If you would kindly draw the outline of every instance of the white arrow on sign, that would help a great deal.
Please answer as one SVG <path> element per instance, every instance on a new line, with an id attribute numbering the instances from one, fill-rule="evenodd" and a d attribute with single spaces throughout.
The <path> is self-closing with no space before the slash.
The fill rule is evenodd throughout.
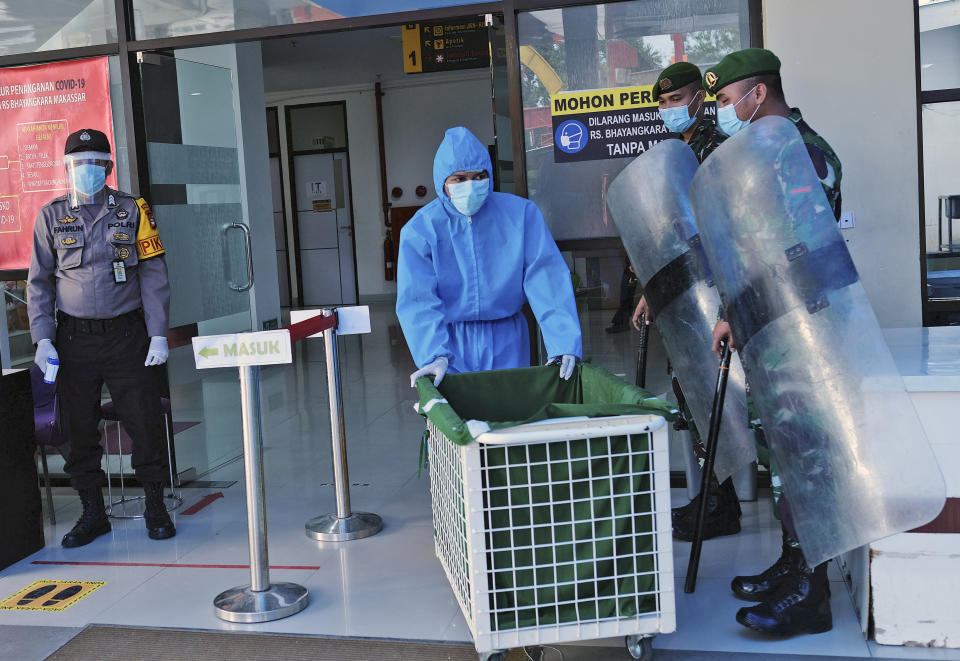
<path id="1" fill-rule="evenodd" d="M 288 330 L 272 330 L 268 331 L 209 336 L 200 336 L 192 338 L 196 369 L 292 363 L 290 335 Z"/>

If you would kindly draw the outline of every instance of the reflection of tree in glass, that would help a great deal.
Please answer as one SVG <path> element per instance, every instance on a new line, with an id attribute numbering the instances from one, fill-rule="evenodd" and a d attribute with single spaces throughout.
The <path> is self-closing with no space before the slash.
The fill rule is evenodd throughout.
<path id="1" fill-rule="evenodd" d="M 625 43 L 638 52 L 638 64 L 635 71 L 658 71 L 666 66 L 665 58 L 655 47 L 642 38 L 632 37 L 619 40 Z M 548 45 L 536 45 L 532 46 L 550 65 L 564 81 L 564 90 L 578 89 L 569 84 L 566 59 L 567 55 L 566 42 L 561 38 Z M 549 95 L 534 71 L 523 66 L 521 76 L 523 107 L 541 107 L 549 104 Z M 608 63 L 606 42 L 600 42 L 599 63 L 597 71 L 600 81 L 607 80 Z"/>
<path id="2" fill-rule="evenodd" d="M 684 50 L 688 61 L 702 66 L 716 64 L 724 55 L 741 49 L 741 43 L 738 29 L 712 29 L 687 33 L 684 37 Z"/>

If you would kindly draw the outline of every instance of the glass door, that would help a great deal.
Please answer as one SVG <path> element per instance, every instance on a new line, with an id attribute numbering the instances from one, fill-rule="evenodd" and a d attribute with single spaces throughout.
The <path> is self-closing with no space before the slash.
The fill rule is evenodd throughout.
<path id="1" fill-rule="evenodd" d="M 191 336 L 250 331 L 252 326 L 250 292 L 253 282 L 252 258 L 242 196 L 232 70 L 155 53 L 144 53 L 140 65 L 151 205 L 165 246 L 171 289 L 171 351 L 168 367 L 178 473 L 185 479 L 204 474 L 242 454 L 238 374 L 232 369 L 195 370 L 190 340 Z"/>
<path id="2" fill-rule="evenodd" d="M 494 153 L 491 155 L 495 172 L 491 173 L 494 178 L 496 190 L 500 192 L 516 193 L 514 168 L 509 86 L 508 82 L 506 34 L 503 14 L 493 14 L 488 16 L 488 29 L 489 33 L 491 90 L 495 145 Z"/>

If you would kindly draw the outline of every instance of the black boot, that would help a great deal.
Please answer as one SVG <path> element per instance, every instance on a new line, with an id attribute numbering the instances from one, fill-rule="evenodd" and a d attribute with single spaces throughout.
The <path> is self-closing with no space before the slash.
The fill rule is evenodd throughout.
<path id="1" fill-rule="evenodd" d="M 143 485 L 145 493 L 145 507 L 144 518 L 150 539 L 160 540 L 170 538 L 176 535 L 176 530 L 166 508 L 163 498 L 163 485 L 159 482 L 145 482 Z"/>
<path id="2" fill-rule="evenodd" d="M 97 537 L 111 531 L 111 525 L 106 514 L 101 488 L 96 487 L 79 490 L 83 511 L 75 526 L 62 538 L 62 546 L 68 548 L 80 547 L 89 544 Z"/>
<path id="3" fill-rule="evenodd" d="M 793 572 L 801 566 L 806 566 L 801 550 L 793 545 L 786 532 L 784 530 L 781 556 L 773 565 L 757 575 L 743 576 L 736 576 L 731 583 L 731 589 L 737 597 L 744 600 L 762 602 L 773 596 L 777 591 L 783 581 Z"/>
<path id="4" fill-rule="evenodd" d="M 740 524 L 741 508 L 731 479 L 729 478 L 719 485 L 713 477 L 708 492 L 708 496 L 706 519 L 704 523 L 704 540 L 740 532 Z M 696 521 L 701 496 L 699 495 L 688 505 L 672 510 L 674 538 L 683 541 L 692 541 L 695 535 Z"/>
<path id="5" fill-rule="evenodd" d="M 786 637 L 804 633 L 822 633 L 832 629 L 832 615 L 830 605 L 830 594 L 826 562 L 820 564 L 814 569 L 809 568 L 804 561 L 801 566 L 793 569 L 770 599 L 754 606 L 742 608 L 738 611 L 736 618 L 739 623 L 748 628 L 758 632 L 780 637 Z"/>
<path id="6" fill-rule="evenodd" d="M 719 493 L 723 493 L 725 497 L 724 504 L 728 502 L 735 503 L 736 514 L 740 517 L 741 511 L 739 500 L 736 494 L 732 479 L 729 477 L 722 483 L 718 483 L 715 476 L 711 476 L 709 487 L 709 493 L 714 496 Z M 689 519 L 695 520 L 700 501 L 701 494 L 698 494 L 695 498 L 685 505 L 673 508 L 671 512 L 672 520 L 675 524 L 678 520 Z M 712 511 L 710 508 L 713 504 L 715 510 L 718 502 L 715 500 L 708 504 L 708 514 Z"/>

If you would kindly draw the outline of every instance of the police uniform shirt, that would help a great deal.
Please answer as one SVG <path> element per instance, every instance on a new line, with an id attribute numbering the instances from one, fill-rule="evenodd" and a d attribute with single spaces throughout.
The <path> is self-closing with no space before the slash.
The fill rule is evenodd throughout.
<path id="1" fill-rule="evenodd" d="M 93 203 L 71 208 L 69 195 L 56 198 L 41 209 L 35 225 L 33 249 L 28 279 L 28 309 L 33 342 L 55 338 L 55 308 L 71 316 L 84 319 L 110 319 L 143 307 L 148 336 L 167 336 L 169 316 L 169 283 L 163 248 L 151 210 L 142 198 L 136 199 L 127 193 L 105 188 L 95 196 Z M 117 282 L 115 262 L 122 262 L 125 281 Z"/>

